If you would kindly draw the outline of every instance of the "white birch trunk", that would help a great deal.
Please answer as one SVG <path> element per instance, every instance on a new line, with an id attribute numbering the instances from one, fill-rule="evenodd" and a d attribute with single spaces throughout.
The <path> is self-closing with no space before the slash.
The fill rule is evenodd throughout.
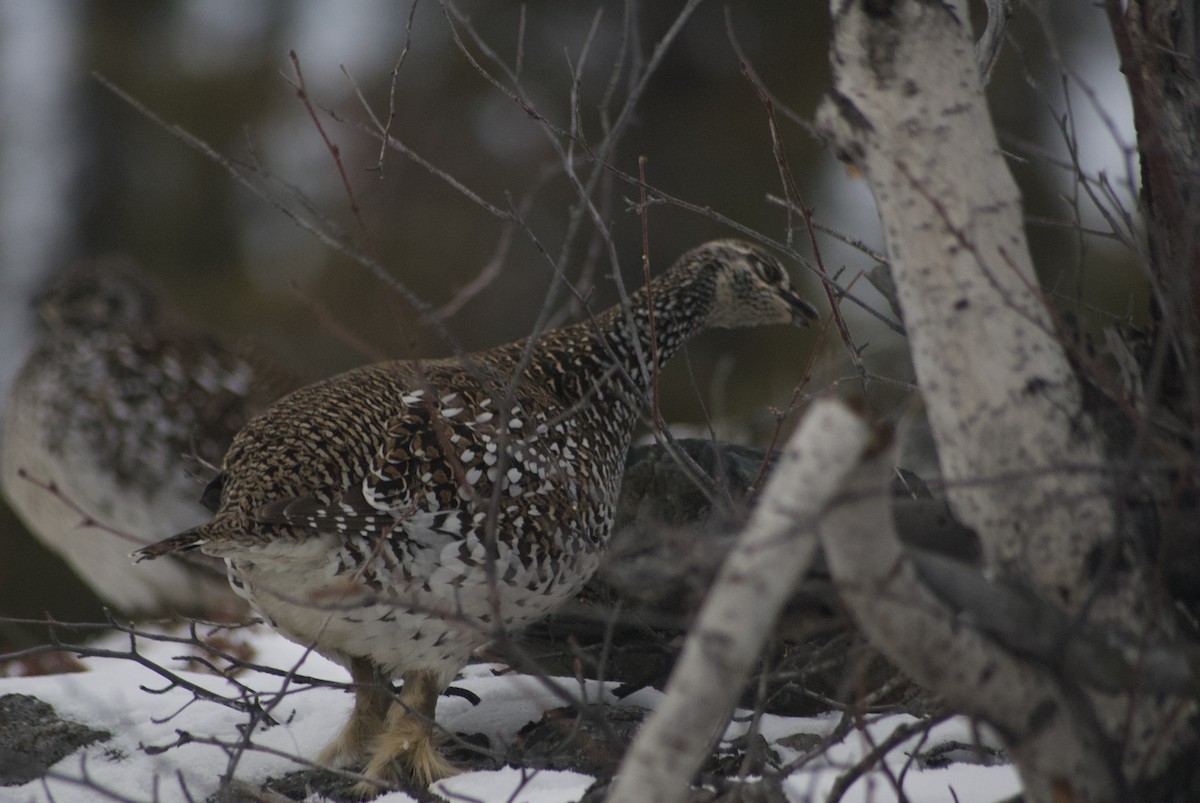
<path id="1" fill-rule="evenodd" d="M 834 3 L 833 90 L 818 112 L 818 124 L 840 153 L 862 170 L 872 189 L 886 233 L 889 258 L 951 505 L 958 519 L 979 534 L 990 576 L 1011 578 L 1120 641 L 1133 663 L 1139 656 L 1138 634 L 1171 635 L 1170 623 L 1155 611 L 1135 562 L 1107 561 L 1119 547 L 1102 451 L 1081 403 L 1081 394 L 1040 293 L 1025 240 L 1019 195 L 997 144 L 973 51 L 965 2 L 841 2 Z M 968 631 L 942 645 L 936 662 L 929 662 L 926 613 L 914 597 L 913 606 L 860 606 L 861 623 L 893 659 L 955 704 L 1017 729 L 1006 733 L 1033 800 L 1049 800 L 1066 791 L 1075 800 L 1116 800 L 1125 780 L 1152 774 L 1169 757 L 1195 703 L 1166 699 L 1135 689 L 1124 695 L 1082 690 L 1073 678 L 1060 678 L 1048 687 L 1039 670 L 1017 659 L 988 662 Z M 1056 771 L 1029 748 L 1056 721 L 1062 723 L 1060 754 L 1076 756 Z M 1009 695 L 986 692 L 1008 682 L 1042 704 L 1022 728 Z M 881 544 L 863 540 L 858 557 L 879 559 Z M 854 586 L 852 562 L 843 563 L 843 580 Z M 1105 773 L 1095 767 L 1106 739 Z M 880 632 L 875 616 L 886 616 L 888 633 Z"/>
<path id="2" fill-rule="evenodd" d="M 895 2 L 883 19 L 839 1 L 835 3 L 835 88 L 818 113 L 818 123 L 839 149 L 863 170 L 873 190 L 886 235 L 889 258 L 951 505 L 959 520 L 979 532 L 990 565 L 1027 575 L 1039 588 L 1056 592 L 1072 608 L 1088 591 L 1078 572 L 1090 550 L 1113 533 L 1112 516 L 1100 474 L 1079 469 L 1101 467 L 1103 458 L 1082 417 L 1080 392 L 1041 296 L 1025 238 L 1020 197 L 996 140 L 975 59 L 966 3 Z"/>

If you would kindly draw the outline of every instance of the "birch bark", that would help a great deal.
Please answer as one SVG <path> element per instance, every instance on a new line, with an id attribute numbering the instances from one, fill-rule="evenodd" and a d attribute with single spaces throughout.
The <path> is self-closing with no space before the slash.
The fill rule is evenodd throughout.
<path id="1" fill-rule="evenodd" d="M 1155 606 L 1138 564 L 1118 535 L 1106 460 L 1038 284 L 1024 236 L 1020 198 L 997 143 L 973 52 L 967 6 L 962 2 L 837 2 L 832 4 L 834 87 L 818 112 L 818 125 L 843 158 L 859 167 L 872 188 L 887 239 L 889 260 L 951 507 L 980 537 L 988 576 L 1023 586 L 1078 619 L 1079 626 L 1103 630 L 1134 665 L 1149 641 L 1173 636 L 1169 613 Z M 1002 726 L 1033 800 L 1116 800 L 1140 780 L 1161 770 L 1166 759 L 1194 736 L 1185 723 L 1195 703 L 1159 696 L 1137 688 L 1122 693 L 1102 692 L 1009 653 L 996 661 L 996 644 L 983 651 L 966 629 L 939 647 L 939 662 L 930 662 L 925 603 L 914 595 L 911 605 L 865 605 L 859 596 L 860 623 L 899 665 L 958 705 Z M 853 598 L 871 585 L 869 568 L 843 559 L 841 590 Z M 857 560 L 878 560 L 887 550 L 879 532 L 860 532 Z M 1047 729 L 1059 728 L 1059 753 L 1074 757 L 1055 768 L 1040 756 Z M 997 683 L 1030 692 L 1033 711 L 1008 693 L 991 694 Z"/>

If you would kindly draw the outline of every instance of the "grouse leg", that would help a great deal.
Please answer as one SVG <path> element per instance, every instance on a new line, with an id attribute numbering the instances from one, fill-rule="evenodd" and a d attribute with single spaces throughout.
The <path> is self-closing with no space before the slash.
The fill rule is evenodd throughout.
<path id="1" fill-rule="evenodd" d="M 388 784 L 395 784 L 403 780 L 410 780 L 423 786 L 454 774 L 458 771 L 439 751 L 433 741 L 434 718 L 440 689 L 433 673 L 426 671 L 412 671 L 404 674 L 404 684 L 397 701 L 393 702 L 387 714 L 383 729 L 371 747 L 371 755 L 364 772 L 367 777 Z M 362 782 L 355 787 L 355 792 L 365 797 L 376 795 L 380 790 L 374 783 Z"/>
<path id="2" fill-rule="evenodd" d="M 393 699 L 388 678 L 382 676 L 375 664 L 370 659 L 357 657 L 350 660 L 349 668 L 354 686 L 355 700 L 354 707 L 347 722 L 337 736 L 320 753 L 317 763 L 339 767 L 358 764 L 367 759 L 370 746 L 383 730 L 386 715 Z"/>

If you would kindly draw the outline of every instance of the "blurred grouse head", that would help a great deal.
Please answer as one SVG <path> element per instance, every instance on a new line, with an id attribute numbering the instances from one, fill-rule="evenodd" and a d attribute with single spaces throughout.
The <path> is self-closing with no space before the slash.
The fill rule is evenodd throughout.
<path id="1" fill-rule="evenodd" d="M 48 329 L 72 329 L 82 332 L 101 329 L 128 329 L 154 326 L 167 320 L 170 316 L 163 291 L 149 274 L 130 260 L 119 257 L 109 257 L 99 260 L 81 263 L 64 275 L 55 278 L 34 300 L 34 306 Z"/>

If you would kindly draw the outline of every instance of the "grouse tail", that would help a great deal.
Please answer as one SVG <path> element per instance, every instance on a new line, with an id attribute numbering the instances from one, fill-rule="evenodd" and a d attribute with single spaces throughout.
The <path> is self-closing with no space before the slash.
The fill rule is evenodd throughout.
<path id="1" fill-rule="evenodd" d="M 155 559 L 167 555 L 182 553 L 194 550 L 204 544 L 207 539 L 207 531 L 208 525 L 201 525 L 137 550 L 132 555 L 136 562 Z"/>

